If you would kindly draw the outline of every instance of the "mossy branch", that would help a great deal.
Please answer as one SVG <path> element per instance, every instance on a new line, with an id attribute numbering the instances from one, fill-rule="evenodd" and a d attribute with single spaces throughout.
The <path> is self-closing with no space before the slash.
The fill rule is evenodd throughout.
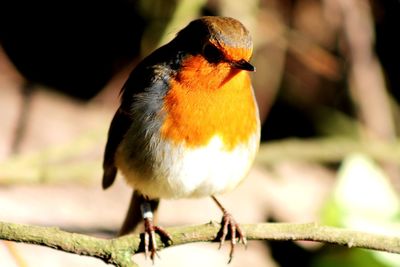
<path id="1" fill-rule="evenodd" d="M 0 222 L 0 239 L 5 240 L 44 246 L 79 255 L 83 255 L 98 258 L 108 263 L 123 267 L 137 266 L 132 260 L 132 255 L 136 253 L 142 252 L 140 235 L 130 235 L 112 239 L 103 239 L 80 234 L 66 232 L 54 227 L 42 227 L 11 223 Z M 381 235 L 345 229 L 318 225 L 314 223 L 302 224 L 276 223 L 262 223 L 256 224 L 241 225 L 246 234 L 249 240 L 275 240 L 286 241 L 303 240 L 314 241 L 353 247 L 364 248 L 400 254 L 400 237 Z M 208 242 L 215 241 L 220 227 L 219 223 L 207 223 L 209 224 L 171 228 L 165 229 L 171 234 L 173 241 L 172 246 L 198 242 Z M 158 240 L 159 247 L 164 247 L 160 240 Z"/>

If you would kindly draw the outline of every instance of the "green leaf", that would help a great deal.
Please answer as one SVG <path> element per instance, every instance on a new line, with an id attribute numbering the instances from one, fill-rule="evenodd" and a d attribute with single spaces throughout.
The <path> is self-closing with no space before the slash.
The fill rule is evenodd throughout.
<path id="1" fill-rule="evenodd" d="M 343 162 L 338 172 L 337 181 L 333 190 L 331 198 L 327 202 L 322 211 L 322 223 L 329 225 L 382 234 L 393 235 L 400 235 L 400 203 L 395 191 L 389 181 L 389 179 L 379 165 L 365 155 L 359 154 L 354 154 L 347 157 Z M 374 258 L 386 266 L 400 266 L 400 255 L 372 251 L 368 251 Z M 352 265 L 363 267 L 365 265 Z"/>

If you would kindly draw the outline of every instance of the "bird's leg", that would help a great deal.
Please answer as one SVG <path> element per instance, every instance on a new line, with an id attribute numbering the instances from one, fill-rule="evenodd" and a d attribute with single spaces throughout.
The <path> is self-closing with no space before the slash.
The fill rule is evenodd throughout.
<path id="1" fill-rule="evenodd" d="M 219 239 L 220 243 L 220 249 L 223 244 L 225 240 L 229 233 L 231 240 L 231 248 L 229 258 L 229 263 L 232 260 L 236 243 L 236 239 L 237 237 L 239 242 L 243 243 L 246 247 L 247 243 L 247 240 L 245 234 L 241 229 L 239 225 L 234 219 L 232 215 L 228 212 L 216 198 L 216 197 L 212 196 L 212 198 L 221 210 L 223 214 L 223 216 L 221 222 L 221 228 L 218 234 Z"/>
<path id="2" fill-rule="evenodd" d="M 150 250 L 150 257 L 153 262 L 156 254 L 158 257 L 157 250 L 157 246 L 155 234 L 156 233 L 161 237 L 162 242 L 166 243 L 172 240 L 171 236 L 162 228 L 153 224 L 153 220 L 154 216 L 150 203 L 144 200 L 140 205 L 142 216 L 144 220 L 144 243 L 145 257 L 147 258 Z"/>

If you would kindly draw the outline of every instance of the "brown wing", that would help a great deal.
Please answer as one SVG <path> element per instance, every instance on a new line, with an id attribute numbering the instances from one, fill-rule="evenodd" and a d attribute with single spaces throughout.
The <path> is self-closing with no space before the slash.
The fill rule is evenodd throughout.
<path id="1" fill-rule="evenodd" d="M 146 58 L 133 70 L 121 91 L 121 106 L 117 111 L 111 123 L 108 135 L 108 139 L 105 150 L 103 165 L 103 177 L 102 186 L 105 189 L 112 185 L 115 179 L 117 171 L 115 164 L 115 154 L 118 147 L 129 129 L 133 123 L 137 122 L 139 116 L 139 120 L 146 121 L 147 125 L 144 127 L 146 131 L 153 131 L 157 122 L 151 119 L 161 108 L 162 100 L 168 89 L 168 78 L 176 72 L 173 67 L 177 68 L 178 64 L 183 56 L 182 52 L 171 50 L 173 46 L 167 45 L 158 49 Z M 133 109 L 138 110 L 137 114 L 131 114 Z"/>
<path id="2" fill-rule="evenodd" d="M 115 114 L 111 123 L 108 134 L 108 138 L 105 150 L 103 164 L 103 175 L 102 186 L 104 190 L 111 186 L 115 179 L 117 171 L 115 164 L 115 154 L 118 147 L 132 123 L 130 116 L 119 108 Z"/>

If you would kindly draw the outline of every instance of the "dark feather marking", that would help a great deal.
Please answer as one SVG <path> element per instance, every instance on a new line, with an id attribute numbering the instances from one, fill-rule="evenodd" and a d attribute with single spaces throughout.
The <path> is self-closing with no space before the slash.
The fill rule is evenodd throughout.
<path id="1" fill-rule="evenodd" d="M 116 151 L 119 145 L 129 128 L 132 123 L 132 121 L 128 114 L 127 114 L 120 109 L 118 109 L 114 116 L 109 129 L 108 138 L 104 154 L 103 169 L 104 170 L 102 184 L 103 189 L 105 189 L 112 185 L 115 179 L 117 171 L 115 164 L 115 159 L 114 159 Z"/>

